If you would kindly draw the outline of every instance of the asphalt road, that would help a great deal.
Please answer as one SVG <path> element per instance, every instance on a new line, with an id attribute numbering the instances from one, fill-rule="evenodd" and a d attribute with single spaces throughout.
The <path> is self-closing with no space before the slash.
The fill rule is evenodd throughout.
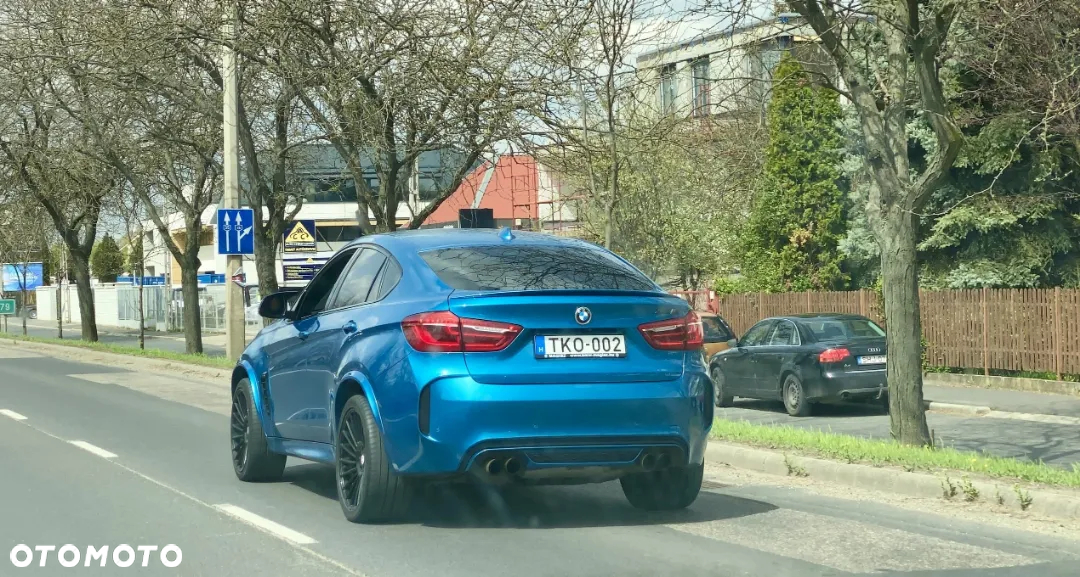
<path id="1" fill-rule="evenodd" d="M 927 420 L 938 446 L 971 451 L 981 451 L 992 455 L 1034 460 L 1069 469 L 1080 462 L 1080 426 L 1075 422 L 1052 422 L 1004 417 L 1017 415 L 987 416 L 970 416 L 927 412 Z M 873 407 L 857 404 L 816 405 L 812 417 L 796 418 L 788 416 L 781 403 L 737 399 L 733 407 L 717 409 L 717 417 L 766 424 L 780 424 L 875 438 L 889 438 L 889 417 Z M 926 396 L 934 399 L 934 393 L 951 398 L 950 402 L 959 402 L 958 396 L 970 404 L 985 404 L 996 409 L 1000 407 L 985 401 L 984 395 L 1003 392 L 974 389 L 955 389 L 927 387 Z M 1029 402 L 1021 407 L 1048 415 L 1058 396 L 1021 393 L 1027 396 L 1047 398 Z M 1040 415 L 1019 415 L 1039 420 Z M 1075 399 L 1066 398 L 1065 402 L 1076 403 Z M 1057 410 L 1068 410 L 1064 404 Z"/>
<path id="2" fill-rule="evenodd" d="M 245 484 L 235 480 L 228 457 L 227 420 L 219 406 L 205 410 L 114 384 L 139 380 L 139 375 L 106 367 L 59 360 L 0 346 L 0 553 L 22 544 L 88 547 L 176 544 L 182 551 L 182 565 L 169 569 L 152 553 L 147 569 L 138 560 L 123 573 L 154 575 L 362 575 L 373 577 L 512 575 L 519 577 L 558 576 L 703 576 L 810 577 L 883 574 L 933 577 L 1074 576 L 1080 543 L 862 501 L 827 498 L 805 490 L 763 485 L 712 486 L 688 511 L 662 515 L 641 513 L 627 505 L 616 484 L 489 493 L 474 489 L 439 490 L 419 501 L 411 519 L 395 525 L 363 526 L 346 523 L 334 498 L 332 469 L 292 460 L 282 483 Z M 116 566 L 69 569 L 59 566 L 53 552 L 46 567 L 13 568 L 9 558 L 0 557 L 0 575 L 115 575 Z M 154 379 L 142 386 L 150 391 L 159 380 L 173 398 L 184 398 L 182 379 Z"/>

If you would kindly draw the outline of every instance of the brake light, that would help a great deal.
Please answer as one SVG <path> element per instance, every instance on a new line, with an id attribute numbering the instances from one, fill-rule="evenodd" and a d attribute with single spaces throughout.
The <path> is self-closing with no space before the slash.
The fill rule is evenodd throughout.
<path id="1" fill-rule="evenodd" d="M 695 350 L 704 345 L 704 332 L 700 317 L 692 310 L 685 317 L 652 322 L 640 325 L 639 331 L 645 339 L 653 348 L 661 350 Z"/>
<path id="2" fill-rule="evenodd" d="M 824 351 L 819 354 L 818 359 L 820 363 L 835 363 L 840 362 L 848 358 L 851 354 L 849 350 L 845 348 L 832 348 Z"/>
<path id="3" fill-rule="evenodd" d="M 493 352 L 502 350 L 509 346 L 521 331 L 523 327 L 513 324 L 475 319 L 461 318 L 448 311 L 415 314 L 402 320 L 402 327 L 406 340 L 414 349 L 424 352 Z"/>

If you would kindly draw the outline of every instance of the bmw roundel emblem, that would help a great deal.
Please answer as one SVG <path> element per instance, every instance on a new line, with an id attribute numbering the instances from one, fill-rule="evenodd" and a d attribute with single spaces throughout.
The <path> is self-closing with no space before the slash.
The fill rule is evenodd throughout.
<path id="1" fill-rule="evenodd" d="M 589 308 L 585 307 L 580 307 L 576 309 L 574 316 L 577 324 L 583 325 L 588 324 L 592 318 L 592 314 Z"/>

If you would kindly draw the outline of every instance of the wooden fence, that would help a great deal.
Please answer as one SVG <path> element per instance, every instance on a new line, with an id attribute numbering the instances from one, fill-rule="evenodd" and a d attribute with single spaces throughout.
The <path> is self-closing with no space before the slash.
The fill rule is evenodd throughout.
<path id="1" fill-rule="evenodd" d="M 983 289 L 982 290 L 920 291 L 923 337 L 928 342 L 927 361 L 934 366 L 981 369 L 988 375 L 990 370 L 1030 371 L 1080 374 L 1080 289 Z M 773 316 L 814 312 L 828 312 L 860 314 L 884 323 L 877 296 L 873 291 L 862 290 L 845 292 L 759 293 L 728 295 L 714 295 L 706 291 L 676 292 L 699 310 L 718 311 L 739 335 L 759 320 Z"/>

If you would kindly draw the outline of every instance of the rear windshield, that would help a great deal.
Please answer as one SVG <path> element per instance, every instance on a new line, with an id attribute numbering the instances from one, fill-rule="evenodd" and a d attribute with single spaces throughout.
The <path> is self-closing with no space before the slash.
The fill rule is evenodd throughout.
<path id="1" fill-rule="evenodd" d="M 724 342 L 733 338 L 730 328 L 720 319 L 716 317 L 702 316 L 701 319 L 704 330 L 704 337 L 707 342 L 715 343 L 716 342 Z"/>
<path id="2" fill-rule="evenodd" d="M 502 291 L 533 290 L 622 290 L 655 291 L 656 287 L 648 278 L 610 254 L 599 250 L 574 246 L 501 246 L 497 245 L 440 249 L 425 251 L 419 254 L 441 280 L 455 290 Z"/>
<path id="3" fill-rule="evenodd" d="M 817 341 L 835 341 L 865 337 L 882 337 L 886 334 L 884 329 L 867 319 L 828 319 L 826 320 L 811 320 L 804 323 L 810 330 Z"/>

